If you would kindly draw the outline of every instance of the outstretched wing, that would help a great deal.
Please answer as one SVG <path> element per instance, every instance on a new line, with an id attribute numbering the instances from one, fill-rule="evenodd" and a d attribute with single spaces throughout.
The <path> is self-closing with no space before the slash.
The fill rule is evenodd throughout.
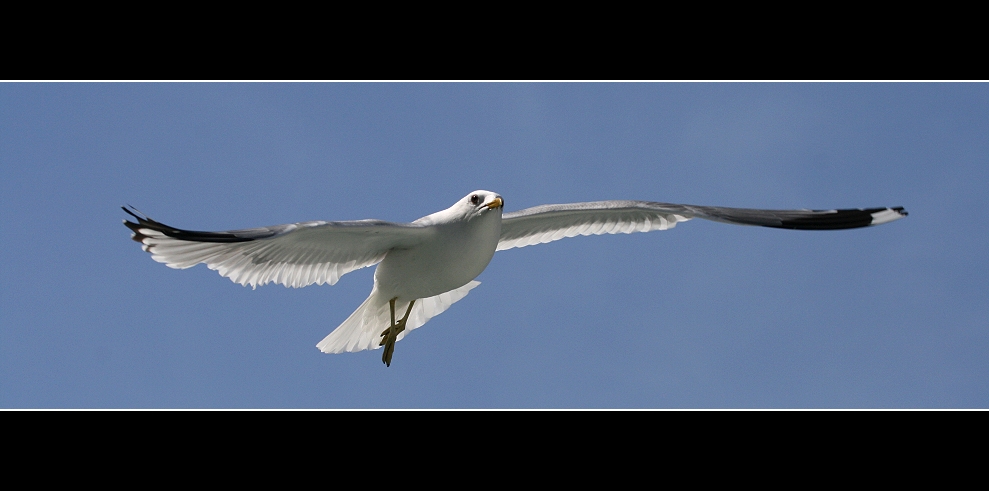
<path id="1" fill-rule="evenodd" d="M 501 237 L 497 250 L 502 250 L 549 242 L 573 236 L 642 232 L 671 229 L 679 222 L 700 218 L 727 223 L 802 230 L 830 230 L 856 228 L 882 224 L 904 217 L 908 214 L 902 207 L 886 208 L 828 210 L 765 210 L 687 205 L 640 201 L 601 201 L 582 203 L 543 205 L 505 214 L 503 218 Z"/>
<path id="2" fill-rule="evenodd" d="M 379 263 L 391 249 L 414 246 L 430 231 L 422 225 L 393 223 L 377 220 L 343 221 L 339 222 L 313 221 L 249 229 L 217 232 L 190 231 L 171 227 L 124 208 L 125 212 L 137 219 L 137 224 L 124 219 L 124 224 L 133 232 L 132 239 L 142 244 L 145 251 L 151 253 L 153 259 L 173 268 L 184 269 L 201 263 L 240 284 L 254 287 L 272 282 L 291 287 L 302 287 L 312 284 L 336 283 L 342 274 Z"/>

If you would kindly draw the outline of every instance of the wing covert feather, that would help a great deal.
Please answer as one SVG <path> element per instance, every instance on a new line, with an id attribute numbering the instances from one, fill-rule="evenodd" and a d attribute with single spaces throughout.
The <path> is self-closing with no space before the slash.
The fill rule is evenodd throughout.
<path id="1" fill-rule="evenodd" d="M 578 236 L 642 232 L 672 228 L 679 222 L 688 220 L 692 217 L 683 209 L 654 208 L 641 206 L 646 202 L 626 201 L 603 201 L 582 203 L 543 205 L 509 213 L 503 214 L 502 233 L 497 250 L 502 250 L 550 242 L 564 238 Z"/>

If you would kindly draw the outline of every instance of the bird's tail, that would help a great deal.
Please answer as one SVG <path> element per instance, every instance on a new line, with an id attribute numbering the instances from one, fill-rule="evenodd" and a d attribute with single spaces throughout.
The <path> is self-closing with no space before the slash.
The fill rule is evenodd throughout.
<path id="1" fill-rule="evenodd" d="M 317 344 L 317 348 L 325 353 L 353 352 L 379 348 L 380 334 L 391 325 L 391 317 L 389 299 L 379 294 L 378 289 L 374 288 L 369 296 L 349 317 L 327 336 Z M 472 281 L 459 288 L 436 296 L 418 300 L 409 315 L 405 330 L 397 336 L 397 341 L 402 340 L 408 332 L 423 325 L 431 318 L 441 313 L 468 294 L 470 290 L 478 286 L 480 282 Z M 405 313 L 408 303 L 404 302 L 395 306 L 397 320 Z"/>

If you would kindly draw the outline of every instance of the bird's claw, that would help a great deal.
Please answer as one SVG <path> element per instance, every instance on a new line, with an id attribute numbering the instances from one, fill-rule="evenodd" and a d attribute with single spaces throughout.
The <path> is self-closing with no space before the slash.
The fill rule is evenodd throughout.
<path id="1" fill-rule="evenodd" d="M 390 367 L 390 363 L 394 350 L 395 342 L 394 338 L 389 337 L 386 344 L 384 340 L 381 342 L 384 343 L 384 352 L 382 357 L 382 361 L 386 364 L 386 367 Z"/>
<path id="2" fill-rule="evenodd" d="M 405 324 L 404 323 L 387 328 L 380 333 L 381 341 L 379 342 L 379 346 L 384 346 L 389 338 L 389 337 L 396 338 L 398 334 L 399 334 L 405 330 Z"/>
<path id="3" fill-rule="evenodd" d="M 389 367 L 394 350 L 394 346 L 397 340 L 397 336 L 404 331 L 410 313 L 416 300 L 411 301 L 408 306 L 405 315 L 397 323 L 395 320 L 395 303 L 397 297 L 390 300 L 391 318 L 392 325 L 384 330 L 380 335 L 381 339 L 378 346 L 384 346 L 384 351 L 382 357 L 382 361 Z"/>
<path id="4" fill-rule="evenodd" d="M 405 328 L 405 323 L 403 322 L 385 329 L 380 335 L 382 339 L 379 343 L 379 346 L 384 346 L 382 361 L 390 368 L 390 362 L 392 358 L 397 337 Z"/>

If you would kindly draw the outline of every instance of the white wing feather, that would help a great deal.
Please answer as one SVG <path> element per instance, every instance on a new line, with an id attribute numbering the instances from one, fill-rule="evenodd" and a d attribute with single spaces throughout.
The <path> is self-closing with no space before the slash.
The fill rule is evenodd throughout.
<path id="1" fill-rule="evenodd" d="M 138 219 L 138 223 L 124 222 L 133 232 L 132 238 L 141 243 L 154 260 L 176 269 L 185 269 L 200 263 L 241 285 L 256 287 L 270 282 L 292 287 L 302 287 L 312 284 L 335 284 L 344 273 L 379 263 L 390 249 L 414 246 L 428 233 L 425 226 L 370 220 L 339 222 L 314 221 L 250 229 L 219 232 L 202 232 L 177 229 L 125 210 Z"/>
<path id="2" fill-rule="evenodd" d="M 645 232 L 673 228 L 677 223 L 691 219 L 691 215 L 682 210 L 644 208 L 636 205 L 643 202 L 623 201 L 592 202 L 539 206 L 505 214 L 502 223 L 502 235 L 496 250 L 502 250 L 550 242 L 564 238 L 578 236 L 624 233 Z"/>
<path id="3" fill-rule="evenodd" d="M 904 217 L 908 213 L 901 207 L 860 209 L 810 210 L 770 210 L 701 206 L 639 201 L 600 201 L 568 204 L 542 205 L 503 215 L 501 239 L 496 250 L 502 250 L 549 242 L 579 235 L 592 235 L 643 232 L 673 228 L 677 223 L 696 218 L 701 218 L 726 223 L 803 230 L 835 230 L 878 225 Z"/>

